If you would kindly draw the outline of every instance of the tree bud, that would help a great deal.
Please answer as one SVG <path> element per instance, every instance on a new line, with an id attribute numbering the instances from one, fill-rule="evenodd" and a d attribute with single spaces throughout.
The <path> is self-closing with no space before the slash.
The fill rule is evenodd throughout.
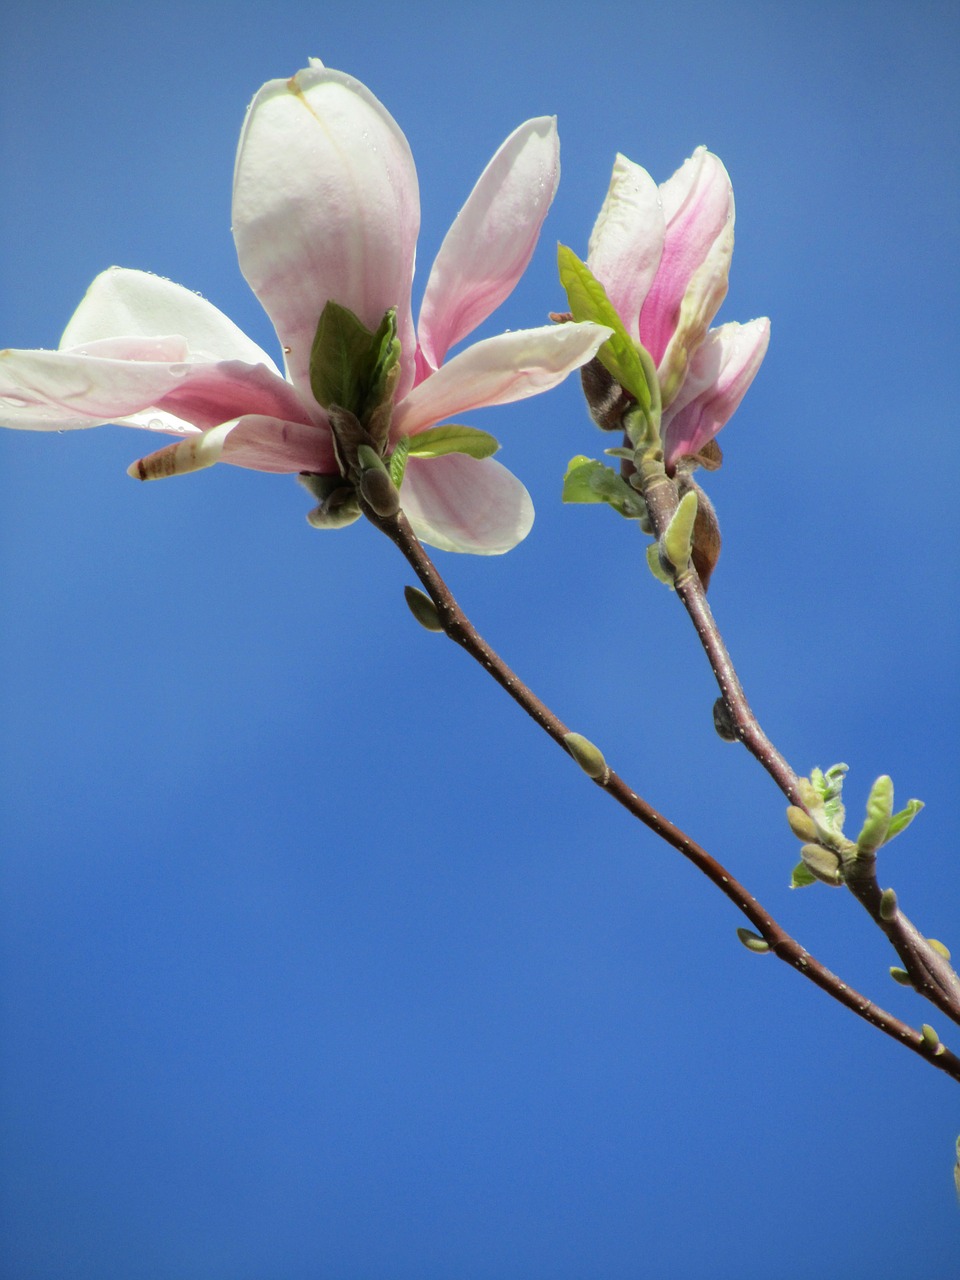
<path id="1" fill-rule="evenodd" d="M 404 587 L 404 595 L 408 606 L 415 619 L 427 630 L 435 633 L 444 631 L 437 609 L 430 597 L 416 588 L 408 585 Z"/>
<path id="2" fill-rule="evenodd" d="M 364 498 L 377 516 L 386 519 L 396 516 L 400 508 L 400 496 L 386 469 L 369 468 L 361 473 L 360 482 L 360 490 Z"/>
<path id="3" fill-rule="evenodd" d="M 892 966 L 889 971 L 891 977 L 894 981 L 903 986 L 912 988 L 913 984 L 906 970 L 900 967 Z"/>
<path id="4" fill-rule="evenodd" d="M 840 886 L 844 883 L 841 867 L 841 859 L 836 853 L 817 844 L 805 844 L 801 850 L 801 857 L 811 874 L 821 881 L 834 887 Z"/>
<path id="5" fill-rule="evenodd" d="M 816 824 L 806 811 L 797 806 L 791 805 L 786 810 L 787 821 L 794 835 L 800 840 L 806 842 L 816 842 L 819 834 Z"/>
<path id="6" fill-rule="evenodd" d="M 936 939 L 928 937 L 927 941 L 929 946 L 946 961 L 950 961 L 951 957 L 951 952 L 943 943 Z"/>
<path id="7" fill-rule="evenodd" d="M 936 1056 L 938 1056 L 944 1052 L 944 1047 L 940 1041 L 939 1037 L 933 1027 L 928 1024 L 921 1025 L 921 1034 L 923 1039 L 924 1047 Z"/>
<path id="8" fill-rule="evenodd" d="M 722 740 L 735 743 L 739 738 L 733 716 L 724 698 L 720 697 L 714 702 L 712 710 L 714 728 Z"/>
<path id="9" fill-rule="evenodd" d="M 563 738 L 564 743 L 569 753 L 589 777 L 597 781 L 604 781 L 609 772 L 605 759 L 599 748 L 584 736 L 576 733 L 566 733 Z"/>
<path id="10" fill-rule="evenodd" d="M 879 908 L 879 913 L 881 921 L 890 921 L 895 917 L 898 908 L 897 897 L 895 892 L 891 887 L 882 892 Z"/>
<path id="11" fill-rule="evenodd" d="M 770 951 L 770 946 L 767 941 L 752 931 L 743 927 L 741 927 L 736 930 L 738 938 L 745 947 L 752 952 L 760 954 L 765 953 Z"/>

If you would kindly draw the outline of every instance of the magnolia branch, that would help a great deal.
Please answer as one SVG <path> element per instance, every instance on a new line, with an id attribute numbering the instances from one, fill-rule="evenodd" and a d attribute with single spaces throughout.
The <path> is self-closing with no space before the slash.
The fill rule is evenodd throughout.
<path id="1" fill-rule="evenodd" d="M 621 777 L 607 767 L 593 782 L 620 803 L 628 812 L 686 858 L 728 898 L 753 926 L 766 948 L 851 1011 L 960 1082 L 960 1059 L 937 1039 L 928 1028 L 919 1032 L 878 1006 L 844 982 L 804 949 L 719 861 L 632 790 Z M 505 690 L 544 731 L 566 751 L 569 729 L 522 681 L 476 631 L 420 543 L 402 512 L 386 518 L 377 514 L 364 502 L 364 515 L 394 543 L 411 566 L 436 610 L 438 624 L 444 633 L 464 649 Z"/>
<path id="2" fill-rule="evenodd" d="M 750 706 L 696 572 L 678 576 L 674 587 L 689 615 L 709 661 L 736 736 L 765 769 L 791 804 L 806 809 L 795 773 L 764 732 Z M 960 978 L 946 959 L 897 907 L 888 914 L 881 910 L 882 891 L 876 876 L 875 858 L 859 863 L 856 875 L 846 879 L 846 886 L 891 941 L 915 989 L 956 1023 L 960 1023 Z M 644 483 L 643 495 L 656 536 L 661 537 L 678 506 L 677 489 L 661 470 Z"/>

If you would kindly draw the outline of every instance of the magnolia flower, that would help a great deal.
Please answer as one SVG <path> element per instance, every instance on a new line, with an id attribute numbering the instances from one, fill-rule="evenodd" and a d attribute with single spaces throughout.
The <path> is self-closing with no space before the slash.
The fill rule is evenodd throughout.
<path id="1" fill-rule="evenodd" d="M 590 238 L 587 264 L 601 282 L 629 333 L 647 349 L 656 365 L 663 406 L 661 426 L 666 464 L 671 468 L 680 457 L 695 455 L 719 432 L 735 411 L 761 364 L 769 342 L 769 319 L 709 327 L 726 294 L 734 237 L 734 200 L 731 182 L 721 161 L 701 146 L 666 183 L 657 186 L 645 170 L 618 154 L 610 186 Z"/>
<path id="2" fill-rule="evenodd" d="M 113 422 L 178 436 L 183 439 L 135 463 L 130 473 L 144 479 L 173 475 L 224 461 L 264 472 L 337 473 L 328 417 L 311 392 L 310 357 L 319 317 L 328 300 L 348 309 L 374 332 L 389 309 L 395 308 L 401 354 L 390 428 L 392 442 L 477 407 L 511 402 L 550 389 L 592 357 L 610 330 L 591 324 L 536 328 L 482 340 L 443 364 L 449 349 L 482 322 L 510 294 L 531 257 L 559 179 L 558 140 L 553 118 L 530 119 L 507 138 L 486 168 L 442 244 L 427 283 L 417 331 L 410 306 L 419 213 L 417 176 L 407 139 L 381 103 L 359 81 L 315 62 L 291 79 L 267 82 L 248 108 L 235 165 L 232 218 L 240 268 L 273 322 L 283 350 L 285 373 L 212 304 L 179 285 L 143 272 L 113 268 L 96 278 L 67 327 L 57 351 L 0 351 L 0 426 L 59 431 Z M 488 554 L 506 551 L 526 536 L 532 524 L 533 506 L 521 482 L 494 460 L 451 454 L 409 458 L 402 493 L 403 508 L 417 533 L 435 547 Z"/>

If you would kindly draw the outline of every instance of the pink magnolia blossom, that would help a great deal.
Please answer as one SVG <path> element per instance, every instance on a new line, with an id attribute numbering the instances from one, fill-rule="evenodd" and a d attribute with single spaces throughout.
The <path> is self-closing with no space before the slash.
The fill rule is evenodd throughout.
<path id="1" fill-rule="evenodd" d="M 309 360 L 318 320 L 328 299 L 348 308 L 371 330 L 395 307 L 402 350 L 391 430 L 394 441 L 481 406 L 512 402 L 551 388 L 593 356 L 610 331 L 594 324 L 551 326 L 503 334 L 478 342 L 443 364 L 447 351 L 480 324 L 511 293 L 532 254 L 559 178 L 558 138 L 553 118 L 530 119 L 506 139 L 481 176 L 441 246 L 426 286 L 418 331 L 411 315 L 411 292 L 419 217 L 418 181 L 407 139 L 383 105 L 359 81 L 315 62 L 291 79 L 267 82 L 248 108 L 235 165 L 232 226 L 241 270 L 272 320 L 283 350 L 285 373 L 212 304 L 179 285 L 143 272 L 112 267 L 95 279 L 63 335 L 58 351 L 0 351 L 0 426 L 59 431 L 113 422 L 182 437 L 130 468 L 139 478 L 160 478 L 224 461 L 261 471 L 337 473 L 328 417 L 310 391 Z M 495 460 L 452 455 L 409 458 L 402 493 L 402 506 L 418 534 L 435 547 L 486 554 L 505 552 L 527 535 L 534 515 L 529 495 L 517 479 Z"/>
<path id="2" fill-rule="evenodd" d="M 730 420 L 761 364 L 770 338 L 767 318 L 709 328 L 726 294 L 734 237 L 734 201 L 731 183 L 722 162 L 701 146 L 669 180 L 658 187 L 646 171 L 619 154 L 615 162 L 610 186 L 589 241 L 588 266 L 605 287 L 628 332 L 648 350 L 657 366 L 663 409 L 661 424 L 666 464 L 671 467 L 680 456 L 696 454 Z"/>

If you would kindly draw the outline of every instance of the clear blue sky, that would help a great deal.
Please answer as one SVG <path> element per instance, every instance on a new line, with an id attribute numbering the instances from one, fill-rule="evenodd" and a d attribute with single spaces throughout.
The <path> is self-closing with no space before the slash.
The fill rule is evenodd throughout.
<path id="1" fill-rule="evenodd" d="M 957 1088 L 778 965 L 739 947 L 733 908 L 589 784 L 456 647 L 417 628 L 402 602 L 407 566 L 371 527 L 324 535 L 305 524 L 308 499 L 293 481 L 227 467 L 144 487 L 123 474 L 145 445 L 125 428 L 62 435 L 0 432 L 0 983 L 0 1274 L 21 1280 L 354 1280 L 633 1280 L 637 1277 L 954 1277 L 960 1228 L 950 1169 L 960 1110 Z M 618 149 L 664 180 L 700 142 L 723 157 L 737 192 L 737 246 L 724 319 L 773 318 L 770 355 L 724 437 L 725 469 L 708 479 L 726 541 L 710 597 L 762 722 L 798 770 L 847 760 L 852 810 L 880 772 L 929 806 L 880 866 L 916 923 L 959 951 L 957 581 L 958 12 L 951 3 L 506 4 L 52 4 L 41 1 L 6 15 L 0 58 L 0 345 L 52 347 L 92 277 L 112 263 L 155 271 L 202 292 L 276 356 L 271 327 L 238 271 L 228 224 L 232 165 L 245 105 L 261 83 L 319 58 L 366 81 L 408 133 L 421 179 L 420 287 L 445 230 L 495 146 L 525 117 L 558 113 L 564 176 L 532 268 L 487 331 L 537 324 L 563 301 L 553 270 L 557 239 L 582 253 Z M 501 560 L 440 556 L 442 570 L 485 636 L 567 721 L 600 743 L 618 770 L 732 867 L 819 958 L 887 1007 L 950 1038 L 945 1020 L 885 976 L 893 955 L 848 894 L 786 890 L 795 851 L 779 795 L 746 754 L 713 735 L 711 678 L 678 603 L 648 576 L 637 531 L 603 510 L 560 506 L 559 481 L 569 456 L 602 448 L 573 381 L 545 398 L 479 415 L 538 505 L 530 539 Z"/>

